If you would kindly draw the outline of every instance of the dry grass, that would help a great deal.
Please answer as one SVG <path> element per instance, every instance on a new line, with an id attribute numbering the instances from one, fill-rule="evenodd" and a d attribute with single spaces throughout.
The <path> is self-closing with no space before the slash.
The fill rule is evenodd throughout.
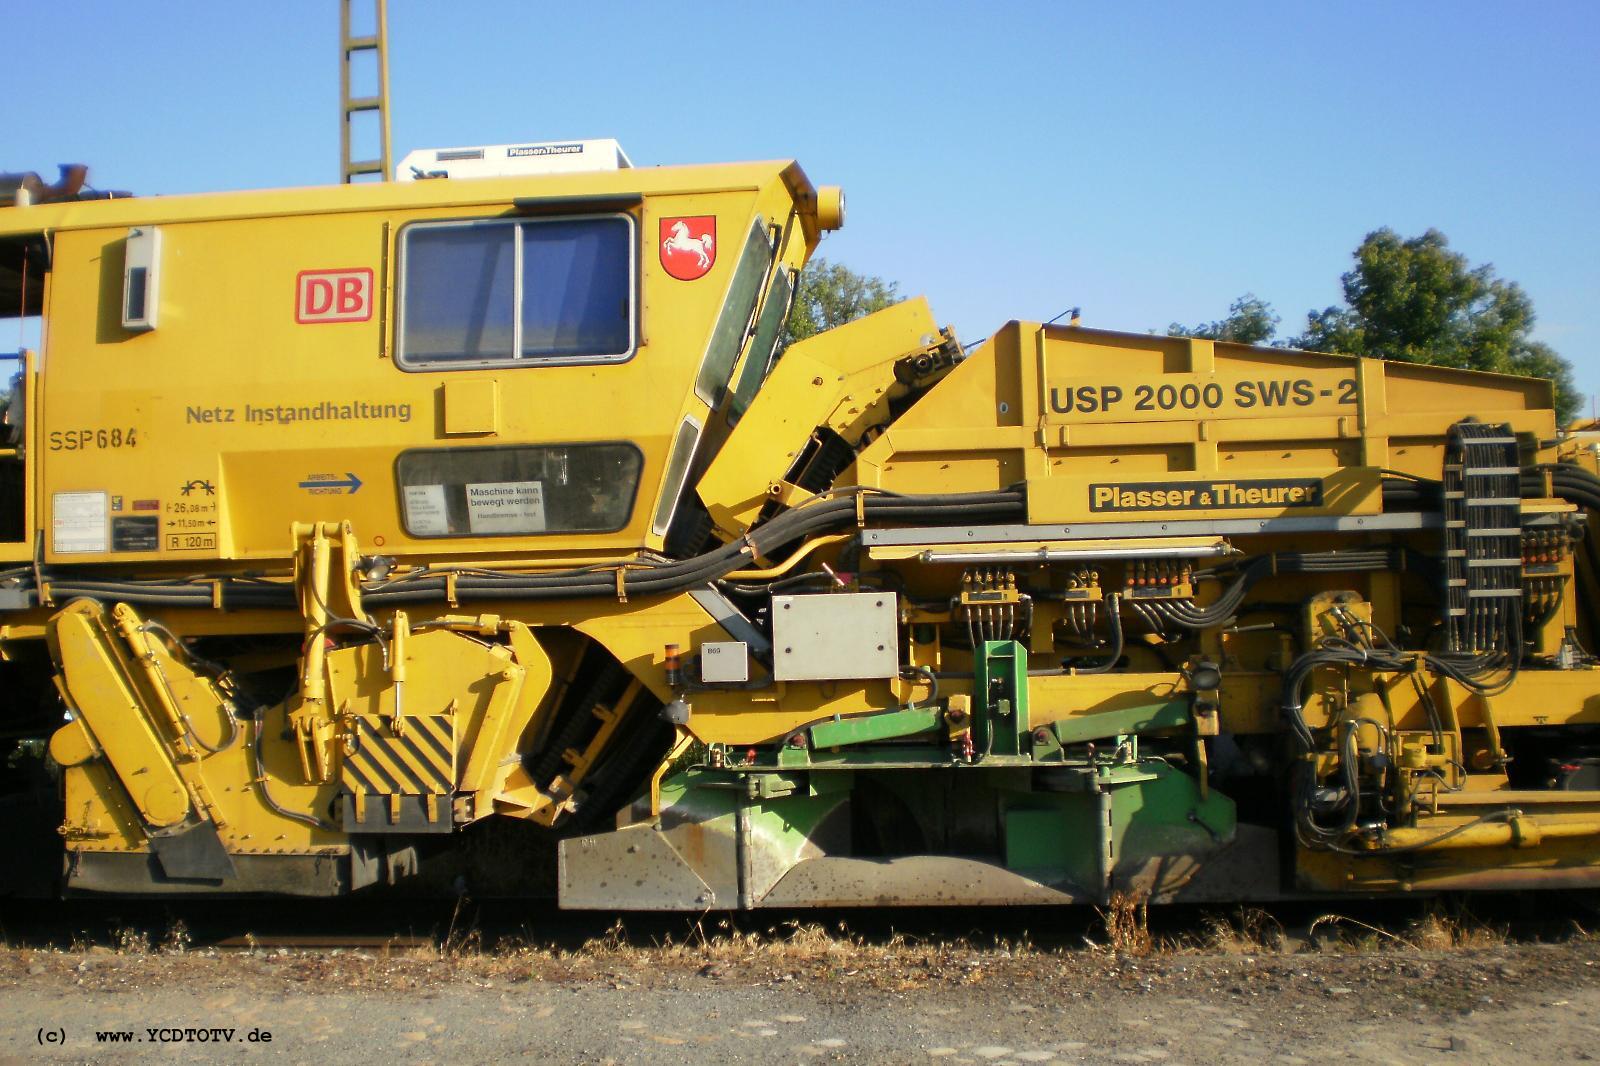
<path id="1" fill-rule="evenodd" d="M 1382 928 L 1345 915 L 1330 913 L 1321 916 L 1311 923 L 1307 933 L 1322 947 L 1335 950 L 1351 950 L 1368 953 L 1384 950 L 1398 950 L 1425 952 L 1445 952 L 1494 949 L 1506 946 L 1512 939 L 1508 926 L 1491 924 L 1479 918 L 1462 904 L 1448 905 L 1432 902 L 1420 917 L 1408 921 L 1402 933 Z"/>
<path id="2" fill-rule="evenodd" d="M 160 951 L 165 954 L 182 954 L 188 951 L 192 942 L 192 937 L 186 924 L 182 918 L 172 920 L 160 944 Z"/>
<path id="3" fill-rule="evenodd" d="M 1511 971 L 1543 975 L 1552 961 L 1565 967 L 1563 981 L 1600 980 L 1600 942 L 1579 934 L 1565 953 L 1540 953 L 1532 966 L 1516 961 L 1535 954 L 1500 930 L 1460 910 L 1410 911 L 1412 922 L 1394 921 L 1389 930 L 1336 914 L 1322 916 L 1311 933 L 1301 924 L 1288 934 L 1271 911 L 1245 907 L 1211 913 L 1164 933 L 1160 911 L 1153 931 L 1146 901 L 1123 895 L 1099 911 L 1099 929 L 1055 924 L 1052 914 L 1038 917 L 1054 926 L 1043 946 L 1023 937 L 960 936 L 923 920 L 915 936 L 809 919 L 754 925 L 756 919 L 707 915 L 663 933 L 661 923 L 618 922 L 596 935 L 553 941 L 549 929 L 529 925 L 519 934 L 479 930 L 475 908 L 466 903 L 430 938 L 398 938 L 373 948 L 297 949 L 253 942 L 242 952 L 191 946 L 181 924 L 150 935 L 133 928 L 73 950 L 23 948 L 0 953 L 0 989 L 19 981 L 61 980 L 64 986 L 123 990 L 129 982 L 245 985 L 370 991 L 384 995 L 451 984 L 462 987 L 560 986 L 632 989 L 726 981 L 727 986 L 826 989 L 828 996 L 861 990 L 897 994 L 957 988 L 1004 1003 L 1048 986 L 1070 997 L 1116 992 L 1191 991 L 1208 994 L 1245 983 L 1243 974 L 1292 987 L 1311 970 L 1332 987 L 1381 990 L 1398 980 L 1411 989 L 1419 973 L 1468 975 L 1425 983 L 1452 1010 L 1473 1004 L 1482 991 L 1474 981 L 1504 980 Z"/>
<path id="4" fill-rule="evenodd" d="M 644 957 L 670 964 L 745 964 L 754 962 L 807 964 L 828 963 L 855 966 L 906 958 L 948 958 L 980 951 L 964 938 L 940 938 L 935 942 L 913 939 L 897 932 L 877 942 L 852 931 L 842 922 L 830 927 L 821 923 L 793 920 L 762 930 L 743 930 L 724 918 L 708 923 L 703 917 L 688 936 L 680 939 L 667 935 L 642 944 L 632 942 L 621 922 L 614 924 L 604 935 L 587 940 L 575 953 L 591 959 L 629 961 Z M 998 942 L 995 947 L 980 950 L 998 950 L 1014 957 L 1032 950 L 1027 942 Z"/>
<path id="5" fill-rule="evenodd" d="M 1007 937 L 974 932 L 964 937 L 920 919 L 915 934 L 886 932 L 879 923 L 867 923 L 867 933 L 842 921 L 795 920 L 758 926 L 755 915 L 736 918 L 708 914 L 663 934 L 660 923 L 617 921 L 602 933 L 583 939 L 552 939 L 550 931 L 530 924 L 519 933 L 479 928 L 479 910 L 465 898 L 433 936 L 395 938 L 377 947 L 291 953 L 311 969 L 331 965 L 341 971 L 371 964 L 411 966 L 479 981 L 598 979 L 626 985 L 669 974 L 785 980 L 858 980 L 904 990 L 935 982 L 995 980 L 1004 968 L 1067 964 L 1110 965 L 1175 956 L 1265 956 L 1311 953 L 1359 955 L 1495 951 L 1519 940 L 1510 927 L 1483 920 L 1459 902 L 1439 902 L 1406 918 L 1328 913 L 1288 931 L 1273 910 L 1244 906 L 1195 915 L 1176 927 L 1162 917 L 1153 931 L 1147 899 L 1119 894 L 1096 911 L 1098 928 L 1051 924 L 1042 946 L 1023 931 Z M 216 956 L 217 948 L 195 949 L 191 932 L 180 918 L 148 929 L 127 924 L 96 940 L 74 937 L 68 955 L 118 955 L 155 962 L 185 956 Z M 247 955 L 283 957 L 292 952 L 245 936 Z M 1566 939 L 1589 939 L 1574 923 Z"/>
<path id="6" fill-rule="evenodd" d="M 735 973 L 780 981 L 802 978 L 822 981 L 860 979 L 906 992 L 940 979 L 968 983 L 984 980 L 986 966 L 1044 957 L 1028 938 L 1002 939 L 979 945 L 965 938 L 944 936 L 912 937 L 896 933 L 884 938 L 868 938 L 843 924 L 793 920 L 759 930 L 743 929 L 728 919 L 703 916 L 686 936 L 654 936 L 643 942 L 632 939 L 622 921 L 573 947 L 554 946 L 530 935 L 503 937 L 489 944 L 476 929 L 454 926 L 438 943 L 406 948 L 388 956 L 415 962 L 444 964 L 463 976 L 483 980 L 545 980 L 560 976 L 583 976 L 625 984 L 670 972 L 716 977 Z"/>
<path id="7" fill-rule="evenodd" d="M 1158 946 L 1149 929 L 1148 920 L 1148 899 L 1116 892 L 1105 908 L 1095 908 L 1103 924 L 1108 946 L 1112 951 L 1135 956 L 1147 956 Z"/>
<path id="8" fill-rule="evenodd" d="M 132 955 L 145 955 L 151 952 L 150 938 L 147 931 L 130 927 L 122 927 L 116 931 L 116 945 L 115 950 L 117 954 Z"/>
<path id="9" fill-rule="evenodd" d="M 1502 925 L 1492 925 L 1481 920 L 1464 907 L 1446 909 L 1436 905 L 1430 907 L 1424 915 L 1409 924 L 1406 939 L 1421 950 L 1442 951 L 1484 949 L 1504 946 L 1509 941 L 1509 929 Z"/>
<path id="10" fill-rule="evenodd" d="M 1092 947 L 1134 957 L 1183 954 L 1255 956 L 1293 950 L 1293 943 L 1282 923 L 1271 912 L 1259 907 L 1240 906 L 1230 913 L 1208 912 L 1199 917 L 1198 927 L 1167 935 L 1156 934 L 1150 930 L 1148 900 L 1118 893 L 1105 908 L 1096 908 L 1105 936 L 1105 943 L 1091 943 Z"/>
<path id="11" fill-rule="evenodd" d="M 1259 907 L 1241 906 L 1230 914 L 1210 913 L 1203 916 L 1198 934 L 1184 939 L 1179 948 L 1214 954 L 1251 956 L 1284 951 L 1291 944 L 1282 923 L 1268 911 Z"/>

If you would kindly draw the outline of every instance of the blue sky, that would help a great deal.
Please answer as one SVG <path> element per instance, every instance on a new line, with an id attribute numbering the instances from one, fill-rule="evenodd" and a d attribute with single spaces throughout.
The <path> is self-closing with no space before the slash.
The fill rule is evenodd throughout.
<path id="1" fill-rule="evenodd" d="M 1529 290 L 1539 314 L 1538 335 L 1575 363 L 1583 390 L 1600 391 L 1600 3 L 1099 4 L 1037 3 L 579 4 L 390 0 L 391 95 L 395 149 L 594 136 L 617 136 L 638 166 L 795 156 L 816 181 L 845 186 L 850 222 L 821 253 L 930 297 L 937 315 L 973 341 L 1009 318 L 1047 318 L 1078 304 L 1088 325 L 1137 330 L 1221 317 L 1231 299 L 1249 290 L 1273 304 L 1293 333 L 1308 310 L 1338 301 L 1338 278 L 1365 232 L 1386 224 L 1409 236 L 1434 225 L 1475 262 L 1487 261 Z M 337 180 L 337 4 L 333 1 L 40 4 L 10 0 L 2 16 L 10 51 L 29 71 L 0 113 L 0 169 L 52 172 L 55 162 L 87 161 L 95 184 L 147 194 L 311 184 Z"/>

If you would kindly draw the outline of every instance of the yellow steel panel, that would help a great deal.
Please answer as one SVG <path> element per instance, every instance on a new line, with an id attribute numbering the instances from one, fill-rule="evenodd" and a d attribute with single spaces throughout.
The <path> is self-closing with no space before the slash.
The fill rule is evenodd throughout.
<path id="1" fill-rule="evenodd" d="M 50 758 L 63 767 L 79 766 L 102 752 L 82 721 L 74 721 L 60 727 L 52 736 L 49 745 Z"/>
<path id="2" fill-rule="evenodd" d="M 166 827 L 182 821 L 190 809 L 190 796 L 172 761 L 173 751 L 146 714 L 111 635 L 104 627 L 97 605 L 82 600 L 57 616 L 52 628 L 52 641 L 74 709 L 82 721 L 63 728 L 81 728 L 86 725 L 145 820 L 153 826 Z"/>
<path id="3" fill-rule="evenodd" d="M 499 424 L 498 382 L 494 379 L 473 378 L 447 381 L 444 386 L 444 433 L 448 436 L 493 434 L 498 432 Z"/>
<path id="4" fill-rule="evenodd" d="M 847 427 L 887 392 L 894 382 L 892 363 L 896 357 L 935 342 L 938 328 L 925 301 L 917 297 L 792 345 L 784 354 L 715 460 L 696 487 L 718 528 L 735 535 L 752 523 L 769 496 L 769 488 L 788 471 L 817 426 Z"/>
<path id="5" fill-rule="evenodd" d="M 524 625 L 511 623 L 512 649 L 516 659 L 516 676 L 497 687 L 497 699 L 490 704 L 471 746 L 466 766 L 458 783 L 461 791 L 481 791 L 486 795 L 498 786 L 497 778 L 507 773 L 518 742 L 549 693 L 554 679 L 554 669 L 549 656 Z"/>

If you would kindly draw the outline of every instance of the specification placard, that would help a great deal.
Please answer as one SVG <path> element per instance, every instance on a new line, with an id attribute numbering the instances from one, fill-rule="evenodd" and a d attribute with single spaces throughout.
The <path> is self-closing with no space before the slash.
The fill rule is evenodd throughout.
<path id="1" fill-rule="evenodd" d="M 59 492 L 52 495 L 52 544 L 54 553 L 63 554 L 107 552 L 109 546 L 108 519 L 109 509 L 107 492 Z"/>
<path id="2" fill-rule="evenodd" d="M 445 535 L 450 533 L 445 491 L 443 484 L 405 486 L 404 490 L 405 520 L 407 531 L 414 536 L 428 536 Z"/>
<path id="3" fill-rule="evenodd" d="M 469 525 L 472 533 L 518 533 L 543 532 L 546 527 L 542 482 L 499 482 L 495 483 L 470 483 L 465 486 Z"/>

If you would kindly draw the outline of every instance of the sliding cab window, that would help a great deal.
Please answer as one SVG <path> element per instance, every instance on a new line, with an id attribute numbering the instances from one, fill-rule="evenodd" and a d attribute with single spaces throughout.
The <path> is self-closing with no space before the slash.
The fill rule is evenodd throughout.
<path id="1" fill-rule="evenodd" d="M 736 423 L 748 409 L 757 391 L 772 367 L 775 351 L 788 316 L 794 293 L 792 271 L 779 267 L 757 315 L 753 337 L 735 386 L 729 416 L 731 422 Z"/>
<path id="2" fill-rule="evenodd" d="M 627 215 L 408 224 L 400 232 L 399 364 L 408 369 L 447 369 L 502 366 L 619 362 L 631 357 L 636 343 L 634 298 L 636 262 L 633 220 Z"/>
<path id="3" fill-rule="evenodd" d="M 402 453 L 396 462 L 404 529 L 412 538 L 538 535 L 548 533 L 603 533 L 620 531 L 629 521 L 642 467 L 641 452 L 632 444 L 620 442 L 414 450 Z"/>
<path id="4" fill-rule="evenodd" d="M 764 219 L 758 217 L 747 236 L 697 378 L 695 389 L 699 398 L 714 408 L 718 405 L 750 330 L 757 303 L 774 258 L 772 238 Z"/>

